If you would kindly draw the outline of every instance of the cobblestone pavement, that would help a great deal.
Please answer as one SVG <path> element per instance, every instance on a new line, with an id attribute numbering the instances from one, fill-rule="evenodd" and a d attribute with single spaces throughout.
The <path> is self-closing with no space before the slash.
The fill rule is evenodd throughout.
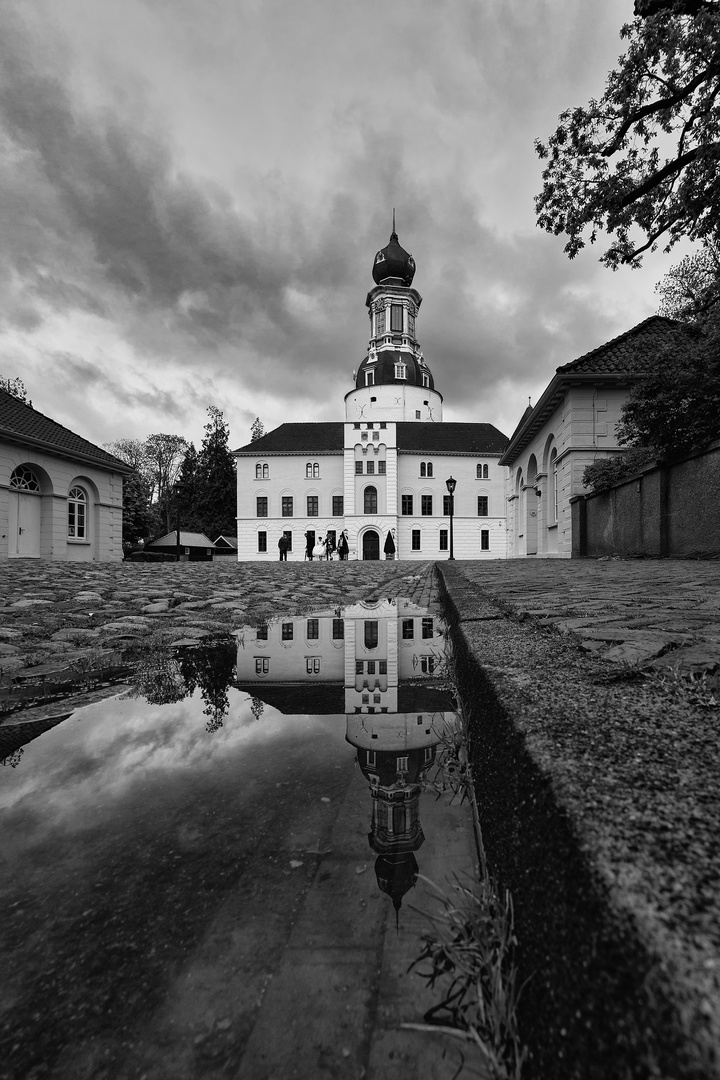
<path id="1" fill-rule="evenodd" d="M 582 648 L 609 661 L 663 670 L 706 672 L 720 668 L 720 563 L 685 560 L 608 560 L 514 560 L 491 562 L 458 562 L 455 567 L 477 588 L 479 596 L 499 604 L 506 611 L 521 617 L 529 617 L 579 638 Z"/>
<path id="2" fill-rule="evenodd" d="M 87 691 L 89 670 L 111 669 L 155 646 L 196 643 L 279 614 L 290 614 L 400 594 L 426 606 L 436 597 L 432 563 L 364 562 L 332 562 L 278 563 L 263 567 L 229 560 L 194 564 L 78 564 L 19 561 L 4 564 L 0 587 L 0 683 L 31 686 L 75 679 Z"/>

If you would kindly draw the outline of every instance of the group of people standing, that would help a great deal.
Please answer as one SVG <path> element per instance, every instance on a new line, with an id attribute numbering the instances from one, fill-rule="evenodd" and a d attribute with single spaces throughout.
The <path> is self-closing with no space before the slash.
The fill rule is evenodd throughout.
<path id="1" fill-rule="evenodd" d="M 316 541 L 314 532 L 308 531 L 305 535 L 306 541 L 305 558 L 311 560 L 315 558 L 330 560 L 335 550 L 337 550 L 338 556 L 341 561 L 346 561 L 349 553 L 349 544 L 346 531 L 342 530 L 336 548 L 333 537 L 329 536 L 324 539 L 321 535 Z M 290 544 L 284 533 L 278 540 L 279 557 L 280 561 L 287 561 L 287 554 Z"/>

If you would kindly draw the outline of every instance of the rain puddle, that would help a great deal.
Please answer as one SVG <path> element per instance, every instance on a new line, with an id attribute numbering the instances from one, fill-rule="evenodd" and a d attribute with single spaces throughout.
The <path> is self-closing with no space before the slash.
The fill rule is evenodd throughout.
<path id="1" fill-rule="evenodd" d="M 311 1064 L 335 1076 L 364 1075 L 372 1003 L 378 996 L 378 967 L 385 935 L 411 937 L 408 956 L 419 953 L 422 928 L 407 904 L 435 832 L 447 834 L 448 799 L 435 799 L 439 772 L 458 719 L 446 672 L 445 629 L 437 616 L 401 598 L 271 620 L 266 626 L 244 628 L 231 644 L 149 654 L 114 695 L 55 716 L 20 723 L 17 710 L 0 727 L 0 910 L 0 1078 L 146 1078 L 273 1075 L 263 1065 L 294 1024 L 296 1048 L 320 1015 L 329 1034 Z M 404 965 L 394 978 L 419 981 Z"/>

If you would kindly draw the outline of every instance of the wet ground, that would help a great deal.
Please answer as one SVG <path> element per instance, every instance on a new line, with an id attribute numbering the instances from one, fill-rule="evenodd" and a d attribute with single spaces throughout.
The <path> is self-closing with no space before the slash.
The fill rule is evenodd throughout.
<path id="1" fill-rule="evenodd" d="M 133 646 L 117 657 L 116 685 L 96 685 L 89 700 L 47 671 L 53 697 L 37 706 L 44 684 L 6 678 L 5 721 L 0 727 L 0 854 L 2 858 L 0 944 L 4 974 L 0 1004 L 0 1076 L 2 1080 L 239 1077 L 255 1080 L 291 1077 L 432 1077 L 485 1075 L 476 1057 L 466 1054 L 465 1068 L 455 1042 L 438 1034 L 409 1030 L 438 999 L 411 967 L 437 904 L 432 881 L 444 887 L 455 873 L 473 877 L 476 857 L 470 811 L 447 788 L 443 749 L 458 720 L 444 665 L 445 631 L 436 611 L 404 598 L 388 597 L 296 614 L 297 607 L 260 622 L 237 625 L 214 645 L 175 629 L 175 646 L 147 649 L 138 663 Z M 38 695 L 20 701 L 18 686 Z"/>

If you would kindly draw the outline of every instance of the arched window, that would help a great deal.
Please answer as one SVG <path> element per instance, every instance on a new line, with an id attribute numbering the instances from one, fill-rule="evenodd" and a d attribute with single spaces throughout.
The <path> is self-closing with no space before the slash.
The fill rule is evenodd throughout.
<path id="1" fill-rule="evenodd" d="M 427 477 L 433 477 L 433 465 L 430 461 L 427 464 Z"/>
<path id="2" fill-rule="evenodd" d="M 319 463 L 314 463 L 313 466 L 313 478 L 319 478 L 320 474 L 320 468 Z"/>
<path id="3" fill-rule="evenodd" d="M 367 486 L 364 491 L 364 513 L 368 515 L 378 513 L 378 508 L 377 489 L 373 486 Z"/>
<path id="4" fill-rule="evenodd" d="M 68 496 L 68 537 L 74 539 L 87 539 L 87 495 L 81 487 L 76 486 L 70 489 Z"/>
<path id="5" fill-rule="evenodd" d="M 489 479 L 488 464 L 482 464 L 478 463 L 476 469 L 476 479 Z"/>
<path id="6" fill-rule="evenodd" d="M 308 462 L 306 465 L 306 478 L 312 478 L 312 463 Z"/>
<path id="7" fill-rule="evenodd" d="M 483 479 L 488 479 L 489 477 L 488 466 L 487 464 L 483 464 Z"/>
<path id="8" fill-rule="evenodd" d="M 264 465 L 263 463 L 263 470 L 262 474 L 264 479 L 269 477 L 269 466 L 266 462 Z"/>
<path id="9" fill-rule="evenodd" d="M 256 463 L 255 470 L 255 475 L 256 479 L 262 479 L 262 466 L 260 463 Z"/>
<path id="10" fill-rule="evenodd" d="M 552 488 L 552 501 L 551 505 L 552 521 L 557 523 L 558 517 L 558 474 L 557 451 L 554 447 L 551 453 L 550 460 L 550 468 Z"/>
<path id="11" fill-rule="evenodd" d="M 13 472 L 10 479 L 10 485 L 13 489 L 40 493 L 40 484 L 34 472 L 27 466 L 22 465 L 16 468 Z"/>
<path id="12" fill-rule="evenodd" d="M 426 463 L 421 461 L 420 466 L 420 477 L 426 477 L 427 473 L 426 472 Z"/>
<path id="13" fill-rule="evenodd" d="M 269 478 L 269 465 L 266 463 L 256 463 L 255 470 L 255 475 L 256 479 Z"/>

